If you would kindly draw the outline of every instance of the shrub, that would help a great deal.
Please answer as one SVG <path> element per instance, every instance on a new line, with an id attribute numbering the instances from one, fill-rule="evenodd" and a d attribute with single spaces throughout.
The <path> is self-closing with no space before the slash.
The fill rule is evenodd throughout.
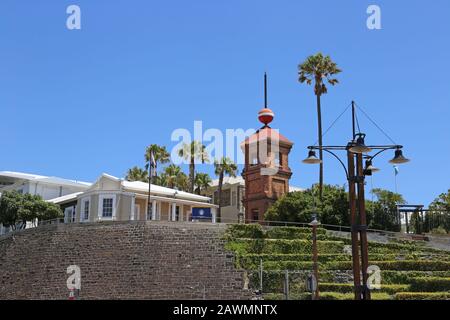
<path id="1" fill-rule="evenodd" d="M 231 237 L 232 238 L 252 238 L 259 239 L 264 237 L 264 232 L 260 224 L 233 224 L 228 227 L 227 231 L 227 235 Z"/>
<path id="2" fill-rule="evenodd" d="M 308 240 L 301 240 L 269 239 L 265 241 L 263 253 L 273 253 L 273 252 L 289 254 L 290 253 L 312 253 L 312 242 Z M 325 241 L 317 240 L 317 246 L 318 252 L 325 254 L 330 253 L 342 253 L 344 245 L 341 241 Z"/>
<path id="3" fill-rule="evenodd" d="M 435 228 L 431 230 L 431 234 L 440 235 L 447 235 L 447 232 L 444 227 L 440 226 L 437 228 Z"/>
<path id="4" fill-rule="evenodd" d="M 266 231 L 266 238 L 277 239 L 295 239 L 304 238 L 306 234 L 306 236 L 310 236 L 312 233 L 311 228 L 299 227 L 272 227 Z M 324 235 L 326 234 L 326 230 L 322 228 L 318 228 L 317 230 L 317 234 L 320 235 Z"/>
<path id="5" fill-rule="evenodd" d="M 386 270 L 382 270 L 381 273 L 383 283 L 390 284 L 396 283 L 399 284 L 411 284 L 412 278 L 421 277 L 450 277 L 450 271 L 402 271 Z"/>
<path id="6" fill-rule="evenodd" d="M 370 261 L 369 264 L 378 266 L 382 270 L 402 270 L 425 271 L 437 271 L 441 270 L 443 271 L 450 270 L 450 262 L 448 261 L 417 260 L 397 260 L 393 261 Z M 338 261 L 336 262 L 330 262 L 326 264 L 326 268 L 332 270 L 348 270 L 352 269 L 352 261 Z"/>
<path id="7" fill-rule="evenodd" d="M 418 277 L 411 279 L 411 283 L 410 290 L 416 292 L 429 292 L 446 291 L 450 291 L 450 278 L 428 277 Z"/>
<path id="8" fill-rule="evenodd" d="M 311 300 L 311 293 L 290 293 L 289 295 L 289 299 L 292 300 Z M 282 293 L 265 293 L 267 294 L 263 294 L 264 298 L 264 300 L 283 300 L 285 299 L 285 295 Z"/>
<path id="9" fill-rule="evenodd" d="M 354 295 L 353 293 L 349 293 L 329 292 L 321 292 L 320 295 L 320 299 L 323 300 L 354 300 Z M 370 297 L 374 300 L 390 300 L 391 298 L 392 297 L 388 294 L 383 292 L 379 292 L 375 293 L 372 293 Z"/>
<path id="10" fill-rule="evenodd" d="M 450 293 L 448 292 L 403 292 L 395 294 L 394 299 L 399 300 L 450 300 Z"/>
<path id="11" fill-rule="evenodd" d="M 348 293 L 352 293 L 354 289 L 353 283 L 322 283 L 321 284 L 319 280 L 319 288 L 321 291 L 330 292 Z M 393 294 L 397 292 L 406 291 L 409 289 L 409 285 L 401 284 L 382 284 L 380 289 L 375 289 L 371 290 L 371 294 L 384 293 Z"/>
<path id="12" fill-rule="evenodd" d="M 269 270 L 312 270 L 313 266 L 313 262 L 311 261 L 265 261 L 267 262 L 263 262 L 263 265 L 264 269 Z"/>

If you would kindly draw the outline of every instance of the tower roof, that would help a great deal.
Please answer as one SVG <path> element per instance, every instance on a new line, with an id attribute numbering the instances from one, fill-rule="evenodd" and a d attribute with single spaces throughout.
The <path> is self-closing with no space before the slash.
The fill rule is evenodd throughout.
<path id="1" fill-rule="evenodd" d="M 244 142 L 250 144 L 266 140 L 273 141 L 278 141 L 289 145 L 293 145 L 293 142 L 292 142 L 287 138 L 276 130 L 271 128 L 268 126 L 264 126 L 264 127 L 260 129 L 252 135 L 246 138 Z"/>

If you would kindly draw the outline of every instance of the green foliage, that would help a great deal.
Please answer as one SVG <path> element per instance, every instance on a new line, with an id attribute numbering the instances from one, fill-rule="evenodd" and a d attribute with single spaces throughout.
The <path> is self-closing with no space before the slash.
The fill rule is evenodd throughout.
<path id="1" fill-rule="evenodd" d="M 369 264 L 378 266 L 382 270 L 407 270 L 430 271 L 443 271 L 450 270 L 450 261 L 428 260 L 396 260 L 394 261 L 369 261 Z M 332 270 L 352 270 L 352 261 L 334 261 L 336 262 L 331 262 L 326 265 L 326 268 Z"/>
<path id="2" fill-rule="evenodd" d="M 326 292 L 321 292 L 320 295 L 320 300 L 354 300 L 354 294 L 352 293 L 327 292 Z M 381 292 L 373 292 L 370 297 L 374 300 L 390 300 L 391 296 L 387 293 Z"/>
<path id="3" fill-rule="evenodd" d="M 0 223 L 6 226 L 12 226 L 14 230 L 20 222 L 24 228 L 27 221 L 33 221 L 36 219 L 43 220 L 47 220 L 62 217 L 63 214 L 59 206 L 45 201 L 38 195 L 24 194 L 14 191 L 4 191 L 0 198 Z"/>
<path id="4" fill-rule="evenodd" d="M 265 220 L 272 221 L 282 221 L 307 223 L 311 222 L 312 215 L 317 214 L 320 221 L 325 224 L 344 225 L 348 225 L 349 221 L 348 210 L 348 199 L 345 190 L 341 187 L 329 185 L 324 185 L 322 202 L 317 197 L 318 191 L 316 190 L 318 186 L 303 191 L 291 192 L 283 196 L 274 203 L 265 214 Z"/>
<path id="5" fill-rule="evenodd" d="M 194 183 L 196 188 L 195 190 L 197 194 L 201 194 L 201 191 L 205 190 L 208 188 L 212 181 L 211 177 L 206 173 L 196 173 L 195 176 Z"/>
<path id="6" fill-rule="evenodd" d="M 384 284 L 410 284 L 413 278 L 429 278 L 450 277 L 450 270 L 446 271 L 407 271 L 385 270 L 381 270 L 381 276 Z"/>
<path id="7" fill-rule="evenodd" d="M 149 179 L 148 172 L 145 170 L 136 166 L 132 167 L 133 168 L 128 169 L 127 173 L 125 177 L 125 180 L 130 181 L 139 181 L 148 183 Z"/>
<path id="8" fill-rule="evenodd" d="M 227 228 L 227 232 L 226 234 L 229 238 L 233 239 L 234 238 L 253 238 L 255 239 L 264 238 L 264 232 L 260 224 L 232 224 Z"/>
<path id="9" fill-rule="evenodd" d="M 432 277 L 417 277 L 419 278 L 415 278 L 411 279 L 411 283 L 410 290 L 412 291 L 416 291 L 420 292 L 421 291 L 425 292 L 446 291 L 450 291 L 450 277 L 446 278 Z"/>
<path id="10" fill-rule="evenodd" d="M 446 235 L 448 233 L 446 229 L 444 227 L 440 226 L 437 228 L 435 228 L 431 230 L 431 233 L 437 235 Z"/>
<path id="11" fill-rule="evenodd" d="M 271 228 L 266 231 L 266 238 L 277 239 L 294 239 L 305 238 L 305 235 L 311 236 L 312 232 L 311 228 L 289 227 L 273 227 L 275 228 Z M 326 230 L 322 228 L 317 228 L 317 234 L 320 235 L 324 235 L 326 234 Z"/>
<path id="12" fill-rule="evenodd" d="M 319 290 L 324 292 L 328 291 L 344 293 L 352 293 L 354 289 L 353 283 L 333 283 L 319 282 Z M 393 294 L 397 292 L 407 291 L 409 289 L 409 285 L 405 284 L 382 284 L 380 289 L 374 289 L 370 291 L 373 293 L 382 292 L 390 294 Z"/>
<path id="13" fill-rule="evenodd" d="M 276 239 L 237 239 L 230 241 L 226 244 L 226 248 L 241 254 L 250 253 L 271 253 L 275 252 L 285 254 L 297 253 L 310 254 L 312 251 L 312 242 L 308 240 L 298 240 Z M 322 241 L 318 240 L 317 243 L 318 251 L 322 253 L 326 253 L 343 252 L 343 243 L 339 241 Z"/>
<path id="14" fill-rule="evenodd" d="M 290 292 L 289 299 L 310 299 L 311 295 L 306 290 L 306 279 L 312 272 L 312 259 L 310 233 L 311 229 L 302 227 L 279 227 L 265 228 L 258 225 L 237 225 L 228 227 L 227 236 L 227 247 L 235 252 L 237 266 L 249 272 L 249 287 L 253 289 L 259 289 L 260 279 L 259 273 L 260 259 L 263 263 L 263 290 L 265 299 L 284 299 L 283 290 L 283 285 L 285 277 L 285 270 L 288 270 Z M 400 240 L 388 243 L 369 242 L 369 264 L 380 266 L 382 283 L 380 290 L 372 290 L 371 295 L 373 300 L 382 299 L 402 298 L 415 299 L 443 299 L 442 292 L 449 290 L 450 272 L 450 254 L 446 251 L 431 248 L 419 245 L 413 241 Z M 323 228 L 318 237 L 319 284 L 321 300 L 353 300 L 352 265 L 351 255 L 344 253 L 344 245 L 348 243 L 348 239 L 328 235 Z M 438 294 L 429 294 L 435 290 Z M 401 292 L 408 293 L 402 297 Z M 411 292 L 416 290 L 419 295 Z M 429 291 L 422 295 L 422 291 Z"/>
<path id="15" fill-rule="evenodd" d="M 338 80 L 335 78 L 333 76 L 341 72 L 336 63 L 331 60 L 330 56 L 325 56 L 320 52 L 316 54 L 307 57 L 307 59 L 303 63 L 298 65 L 298 81 L 310 85 L 314 82 L 314 89 L 315 95 L 319 96 L 327 93 L 327 88 L 323 81 L 325 81 L 333 86 L 337 84 Z"/>
<path id="16" fill-rule="evenodd" d="M 367 217 L 369 224 L 369 228 L 376 229 L 400 232 L 400 222 L 398 216 L 397 208 L 397 204 L 404 204 L 405 201 L 401 195 L 390 191 L 376 188 L 371 191 L 376 196 L 377 200 L 373 202 L 367 201 L 366 207 Z"/>
<path id="17" fill-rule="evenodd" d="M 401 292 L 394 295 L 394 299 L 399 300 L 450 300 L 450 293 L 448 292 Z"/>
<path id="18" fill-rule="evenodd" d="M 448 234 L 450 231 L 450 189 L 445 193 L 440 194 L 429 206 L 430 211 L 427 212 L 423 226 L 425 232 L 429 232 L 439 227 L 444 229 Z"/>

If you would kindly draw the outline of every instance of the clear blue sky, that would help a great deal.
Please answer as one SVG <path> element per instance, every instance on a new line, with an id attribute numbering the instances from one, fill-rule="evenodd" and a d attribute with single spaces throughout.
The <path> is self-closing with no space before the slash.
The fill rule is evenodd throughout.
<path id="1" fill-rule="evenodd" d="M 354 98 L 397 142 L 405 146 L 405 154 L 413 161 L 399 169 L 398 189 L 410 203 L 427 203 L 450 187 L 450 91 L 449 26 L 450 4 L 449 0 L 417 1 L 296 1 L 237 0 L 107 1 L 96 0 L 46 1 L 3 0 L 0 4 L 0 170 L 13 170 L 92 181 L 103 172 L 123 177 L 128 167 L 142 164 L 145 145 L 156 143 L 172 148 L 171 133 L 176 128 L 192 129 L 194 120 L 202 120 L 205 128 L 254 128 L 258 126 L 256 115 L 263 103 L 262 78 L 265 70 L 269 75 L 269 105 L 277 115 L 272 125 L 295 143 L 290 156 L 290 165 L 293 171 L 292 184 L 306 188 L 316 182 L 318 168 L 300 163 L 306 154 L 306 146 L 316 142 L 315 99 L 312 88 L 297 83 L 297 64 L 318 51 L 331 55 L 344 71 L 339 77 L 340 84 L 323 97 L 323 122 L 325 129 Z M 394 190 L 394 176 L 388 153 L 375 162 L 383 170 L 373 177 L 373 186 Z M 326 144 L 346 143 L 350 137 L 350 116 L 348 112 L 324 138 Z M 336 160 L 326 157 L 325 162 L 325 179 L 327 183 L 344 184 L 344 175 Z M 74 3 L 81 7 L 82 30 L 66 29 L 66 7 Z M 367 30 L 366 25 L 368 4 L 378 4 L 382 11 L 382 30 Z M 361 115 L 361 129 L 367 133 L 367 143 L 383 144 L 390 142 Z M 211 165 L 199 168 L 212 173 Z"/>

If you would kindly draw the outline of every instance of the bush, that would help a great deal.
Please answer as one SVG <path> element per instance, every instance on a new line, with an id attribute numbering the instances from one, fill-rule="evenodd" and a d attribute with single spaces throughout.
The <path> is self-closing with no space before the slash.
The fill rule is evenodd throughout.
<path id="1" fill-rule="evenodd" d="M 413 278 L 422 277 L 450 277 L 450 271 L 402 271 L 386 270 L 382 270 L 381 273 L 383 283 L 390 284 L 395 284 L 393 283 L 402 284 L 410 284 Z"/>
<path id="2" fill-rule="evenodd" d="M 326 292 L 320 292 L 320 300 L 354 300 L 354 294 L 352 293 Z M 381 292 L 376 292 L 378 293 L 372 293 L 370 297 L 374 300 L 391 300 L 391 296 L 389 294 Z"/>
<path id="3" fill-rule="evenodd" d="M 319 289 L 326 292 L 329 291 L 343 293 L 352 293 L 354 289 L 353 283 L 321 283 L 319 278 Z M 394 294 L 398 292 L 406 291 L 409 289 L 409 285 L 401 284 L 382 284 L 380 289 L 375 289 L 371 290 L 371 294 L 383 293 Z"/>
<path id="4" fill-rule="evenodd" d="M 266 231 L 266 238 L 277 239 L 294 239 L 305 238 L 305 236 L 311 236 L 312 232 L 311 228 L 297 227 L 272 227 Z M 326 235 L 326 230 L 322 228 L 317 228 L 317 235 Z"/>
<path id="5" fill-rule="evenodd" d="M 395 294 L 394 299 L 399 300 L 450 300 L 450 293 L 448 292 L 403 292 Z"/>
<path id="6" fill-rule="evenodd" d="M 264 237 L 264 232 L 260 224 L 233 224 L 228 227 L 226 234 L 230 237 L 233 238 L 250 238 L 259 239 Z"/>
<path id="7" fill-rule="evenodd" d="M 289 300 L 311 300 L 311 293 L 290 293 L 289 296 Z M 264 300 L 283 300 L 285 299 L 285 295 L 282 293 L 265 293 L 267 294 L 263 294 Z"/>
<path id="8" fill-rule="evenodd" d="M 424 271 L 445 271 L 450 270 L 450 262 L 448 261 L 419 260 L 396 260 L 394 261 L 370 261 L 368 265 L 374 265 L 378 266 L 382 270 L 401 270 Z M 338 261 L 336 262 L 330 262 L 326 264 L 326 268 L 332 270 L 348 270 L 352 269 L 352 261 Z"/>
<path id="9" fill-rule="evenodd" d="M 312 270 L 313 266 L 313 262 L 307 261 L 266 261 L 268 262 L 263 262 L 263 268 L 266 270 Z"/>
<path id="10" fill-rule="evenodd" d="M 431 230 L 431 234 L 440 235 L 447 235 L 447 232 L 444 227 L 440 226 L 437 228 L 435 228 Z"/>
<path id="11" fill-rule="evenodd" d="M 428 277 L 418 277 L 411 279 L 411 283 L 410 290 L 416 292 L 431 292 L 446 291 L 450 291 L 450 278 Z"/>

